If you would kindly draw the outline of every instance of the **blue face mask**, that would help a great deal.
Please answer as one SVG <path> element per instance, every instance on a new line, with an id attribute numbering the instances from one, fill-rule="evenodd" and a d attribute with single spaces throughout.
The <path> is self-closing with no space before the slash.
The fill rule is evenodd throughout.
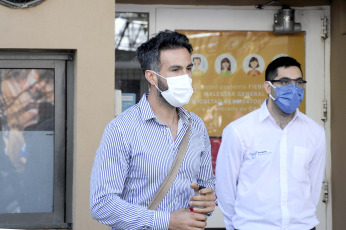
<path id="1" fill-rule="evenodd" d="M 293 113 L 299 106 L 301 103 L 303 99 L 304 93 L 304 89 L 300 87 L 294 83 L 287 85 L 279 87 L 275 87 L 272 83 L 268 81 L 268 82 L 275 90 L 277 95 L 276 100 L 270 93 L 269 95 L 284 113 L 289 114 Z"/>

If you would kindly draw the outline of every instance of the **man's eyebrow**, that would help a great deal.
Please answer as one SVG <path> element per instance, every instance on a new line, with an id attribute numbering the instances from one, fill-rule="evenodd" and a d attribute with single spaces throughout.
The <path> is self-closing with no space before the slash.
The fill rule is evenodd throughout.
<path id="1" fill-rule="evenodd" d="M 173 65 L 168 68 L 170 69 L 178 69 L 176 68 L 181 69 L 183 68 L 183 67 L 179 65 Z"/>
<path id="2" fill-rule="evenodd" d="M 277 80 L 286 79 L 284 80 L 289 80 L 293 79 L 285 76 L 283 77 Z M 301 77 L 297 78 L 295 79 L 297 80 L 304 79 Z"/>
<path id="3" fill-rule="evenodd" d="M 173 65 L 169 67 L 170 71 L 172 69 L 183 69 L 183 66 L 177 65 Z M 191 68 L 193 65 L 193 63 L 190 63 L 187 67 L 187 68 Z"/>

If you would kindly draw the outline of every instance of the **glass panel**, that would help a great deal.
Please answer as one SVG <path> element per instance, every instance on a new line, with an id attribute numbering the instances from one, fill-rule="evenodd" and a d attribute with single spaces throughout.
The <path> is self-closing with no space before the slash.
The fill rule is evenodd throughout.
<path id="1" fill-rule="evenodd" d="M 136 49 L 144 42 L 148 40 L 148 29 L 149 13 L 116 12 L 115 27 L 115 55 L 116 59 L 115 66 L 115 89 L 119 90 L 121 97 L 116 97 L 116 103 L 121 104 L 122 112 L 139 101 L 141 97 L 148 89 L 148 84 L 141 71 L 140 66 L 136 58 Z"/>
<path id="2" fill-rule="evenodd" d="M 0 69 L 0 117 L 1 115 L 0 136 L 0 213 L 28 213 L 53 212 L 53 207 L 54 139 L 54 69 Z"/>

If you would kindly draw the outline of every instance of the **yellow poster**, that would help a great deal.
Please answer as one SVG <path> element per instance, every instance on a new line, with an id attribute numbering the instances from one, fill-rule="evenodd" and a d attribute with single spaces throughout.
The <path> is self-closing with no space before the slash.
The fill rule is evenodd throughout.
<path id="1" fill-rule="evenodd" d="M 202 118 L 206 125 L 210 137 L 221 137 L 223 129 L 232 121 L 260 107 L 268 95 L 266 93 L 263 87 L 266 66 L 274 59 L 280 56 L 287 55 L 296 59 L 302 65 L 303 75 L 305 71 L 305 56 L 304 33 L 292 35 L 276 35 L 271 32 L 251 31 L 178 31 L 187 35 L 194 49 L 192 56 L 193 68 L 192 72 L 194 93 L 188 105 L 185 106 L 186 109 L 195 113 Z M 305 99 L 299 108 L 301 112 L 305 112 Z"/>

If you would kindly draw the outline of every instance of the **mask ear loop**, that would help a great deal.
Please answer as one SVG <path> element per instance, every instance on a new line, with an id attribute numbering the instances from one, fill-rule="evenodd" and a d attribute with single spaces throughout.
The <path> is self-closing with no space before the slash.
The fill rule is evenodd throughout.
<path id="1" fill-rule="evenodd" d="M 277 88 L 269 81 L 267 81 L 270 86 L 275 89 Z M 272 99 L 273 100 L 275 101 L 276 100 L 270 93 L 269 95 Z"/>
<path id="2" fill-rule="evenodd" d="M 158 76 L 162 78 L 167 80 L 168 79 L 164 77 L 152 70 L 149 70 Z M 156 84 L 155 86 L 160 93 L 164 92 L 160 90 Z"/>
<path id="3" fill-rule="evenodd" d="M 152 72 L 162 78 L 167 80 L 167 78 L 162 76 L 162 75 L 159 74 L 152 70 L 149 70 Z"/>

